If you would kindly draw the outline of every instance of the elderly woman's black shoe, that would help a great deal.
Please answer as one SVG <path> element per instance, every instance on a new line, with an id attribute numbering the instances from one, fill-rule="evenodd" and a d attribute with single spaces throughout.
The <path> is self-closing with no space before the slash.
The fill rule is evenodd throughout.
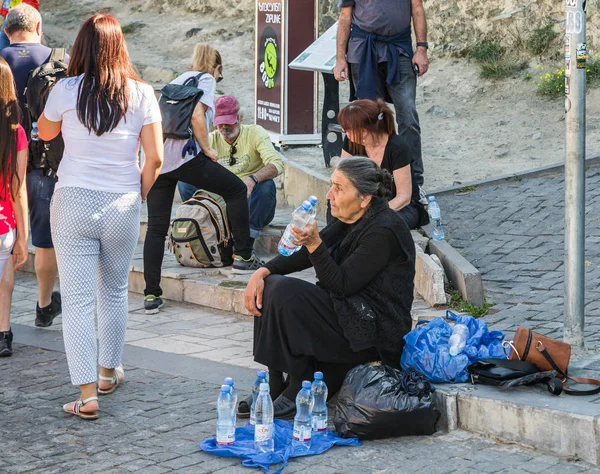
<path id="1" fill-rule="evenodd" d="M 279 419 L 289 420 L 294 418 L 296 414 L 296 406 L 295 402 L 288 399 L 282 394 L 273 402 L 274 412 L 274 418 Z"/>

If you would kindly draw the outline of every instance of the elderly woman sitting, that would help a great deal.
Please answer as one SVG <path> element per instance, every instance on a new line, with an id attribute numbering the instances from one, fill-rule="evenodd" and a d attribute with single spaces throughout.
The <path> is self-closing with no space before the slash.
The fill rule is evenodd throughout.
<path id="1" fill-rule="evenodd" d="M 386 203 L 390 195 L 391 175 L 367 158 L 354 157 L 341 160 L 331 179 L 332 186 L 327 195 L 334 219 L 320 234 L 315 221 L 302 229 L 293 226 L 293 236 L 304 248 L 290 257 L 278 256 L 252 275 L 245 292 L 245 306 L 255 316 L 254 339 L 254 360 L 268 367 L 276 418 L 286 418 L 295 415 L 295 398 L 303 380 L 311 379 L 314 369 L 323 371 L 331 396 L 338 391 L 347 372 L 356 365 L 378 360 L 398 368 L 404 342 L 402 337 L 410 330 L 415 256 L 414 244 L 406 224 Z M 319 281 L 317 285 L 298 279 L 284 276 L 313 266 Z M 238 411 L 241 417 L 248 412 L 248 401 L 241 401 Z M 283 373 L 289 374 L 287 386 L 284 382 Z"/>

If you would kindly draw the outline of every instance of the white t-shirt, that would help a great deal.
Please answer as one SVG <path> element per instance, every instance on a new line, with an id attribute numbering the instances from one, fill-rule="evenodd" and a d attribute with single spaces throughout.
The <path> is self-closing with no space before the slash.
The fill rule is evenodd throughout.
<path id="1" fill-rule="evenodd" d="M 187 154 L 182 158 L 181 153 L 188 140 L 171 139 L 167 139 L 164 144 L 164 161 L 161 173 L 162 174 L 172 171 L 178 168 L 195 157 L 197 155 L 191 154 Z M 205 117 L 207 128 L 207 138 L 208 136 L 209 128 L 212 123 L 214 115 L 214 97 L 216 89 L 216 82 L 212 74 L 206 73 L 200 79 L 198 83 L 198 89 L 203 90 L 203 94 L 199 101 L 207 106 Z M 197 76 L 201 73 L 193 70 L 180 75 L 170 83 L 181 85 L 188 79 Z M 200 152 L 201 148 L 196 140 L 197 151 Z"/>
<path id="2" fill-rule="evenodd" d="M 139 192 L 141 185 L 141 172 L 139 167 L 138 156 L 141 129 L 145 125 L 161 121 L 161 115 L 152 86 L 130 79 L 128 83 L 129 91 L 129 102 L 126 115 L 112 131 L 99 136 L 85 128 L 77 116 L 77 101 L 79 86 L 84 76 L 61 79 L 54 87 L 49 95 L 44 111 L 45 118 L 54 122 L 62 121 L 62 134 L 65 145 L 64 153 L 57 172 L 58 178 L 56 188 L 67 187 L 77 187 L 116 193 Z"/>

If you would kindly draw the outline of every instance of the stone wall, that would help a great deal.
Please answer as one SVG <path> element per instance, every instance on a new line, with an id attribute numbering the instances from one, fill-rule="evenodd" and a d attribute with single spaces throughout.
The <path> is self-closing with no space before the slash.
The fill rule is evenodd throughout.
<path id="1" fill-rule="evenodd" d="M 429 31 L 428 39 L 431 45 L 431 50 L 439 54 L 446 53 L 460 55 L 465 53 L 470 46 L 485 38 L 499 39 L 506 47 L 522 47 L 534 28 L 552 23 L 561 37 L 564 30 L 564 0 L 423 0 Z M 208 13 L 215 13 L 225 17 L 247 18 L 250 26 L 253 22 L 255 0 L 164 0 L 158 3 L 151 0 L 147 0 L 146 8 L 166 11 L 183 9 L 189 12 Z M 587 17 L 588 49 L 593 49 L 594 45 L 600 46 L 600 0 L 588 0 Z M 336 21 L 339 15 L 338 0 L 320 0 L 320 28 L 323 32 Z M 561 43 L 558 37 L 557 46 Z"/>

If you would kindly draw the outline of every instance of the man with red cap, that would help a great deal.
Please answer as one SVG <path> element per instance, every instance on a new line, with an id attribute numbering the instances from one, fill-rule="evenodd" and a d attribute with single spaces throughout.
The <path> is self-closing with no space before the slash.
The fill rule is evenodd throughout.
<path id="1" fill-rule="evenodd" d="M 273 220 L 276 204 L 276 187 L 273 179 L 283 172 L 283 163 L 279 154 L 272 145 L 270 138 L 266 131 L 259 125 L 241 125 L 240 105 L 236 98 L 230 95 L 225 95 L 215 100 L 215 110 L 213 122 L 217 129 L 210 134 L 210 147 L 218 152 L 219 163 L 243 180 L 247 187 L 249 212 L 250 233 L 251 239 L 256 239 L 264 226 L 268 225 Z M 180 181 L 178 185 L 182 201 L 189 199 L 197 189 Z"/>

